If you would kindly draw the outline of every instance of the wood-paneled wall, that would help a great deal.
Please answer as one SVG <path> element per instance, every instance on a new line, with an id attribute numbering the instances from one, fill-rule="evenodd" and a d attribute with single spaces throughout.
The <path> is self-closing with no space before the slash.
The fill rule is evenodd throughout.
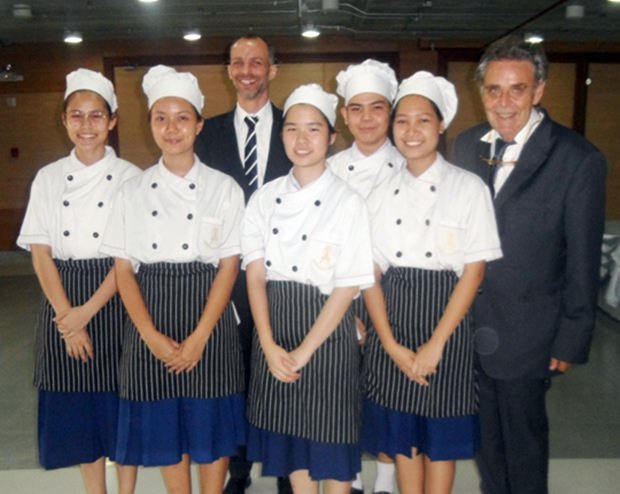
<path id="1" fill-rule="evenodd" d="M 198 77 L 206 97 L 204 116 L 208 117 L 228 110 L 234 104 L 234 93 L 224 67 L 229 39 L 207 39 L 191 45 L 181 41 L 83 43 L 79 46 L 67 46 L 63 44 L 35 45 L 18 45 L 0 48 L 3 63 L 11 63 L 24 77 L 24 82 L 0 84 L 0 250 L 13 249 L 27 200 L 30 181 L 39 168 L 67 153 L 71 147 L 60 120 L 65 75 L 79 66 L 104 72 L 115 80 L 120 104 L 120 120 L 115 140 L 123 157 L 143 167 L 153 163 L 157 156 L 157 150 L 149 134 L 146 118 L 146 103 L 140 87 L 141 78 L 149 65 L 164 63 L 194 72 Z M 460 97 L 459 112 L 447 135 L 447 143 L 460 131 L 484 119 L 473 77 L 473 69 L 479 54 L 474 43 L 468 51 L 454 43 L 442 46 L 426 46 L 417 42 L 356 40 L 340 37 L 323 37 L 310 42 L 296 38 L 276 38 L 271 40 L 281 63 L 278 76 L 271 85 L 272 99 L 280 107 L 292 89 L 302 83 L 319 82 L 328 90 L 335 91 L 335 75 L 343 67 L 371 56 L 390 62 L 401 78 L 423 69 L 446 75 L 456 84 Z M 608 215 L 620 219 L 620 174 L 617 169 L 619 108 L 618 95 L 613 90 L 619 75 L 620 47 L 606 46 L 604 50 L 617 54 L 612 63 L 589 66 L 594 84 L 588 87 L 587 98 L 577 98 L 577 79 L 581 66 L 571 60 L 553 63 L 543 103 L 555 119 L 571 127 L 576 111 L 585 115 L 586 135 L 607 153 L 610 160 Z M 600 46 L 557 45 L 546 49 L 581 56 L 602 51 Z M 350 141 L 350 134 L 340 120 L 336 125 L 340 133 L 334 149 L 346 148 Z M 583 100 L 587 107 L 576 109 L 576 104 Z"/>

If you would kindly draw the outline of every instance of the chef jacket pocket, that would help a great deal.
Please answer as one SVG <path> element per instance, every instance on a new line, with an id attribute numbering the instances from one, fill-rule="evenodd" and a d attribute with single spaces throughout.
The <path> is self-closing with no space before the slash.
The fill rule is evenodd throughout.
<path id="1" fill-rule="evenodd" d="M 459 256 L 463 253 L 464 243 L 465 229 L 455 224 L 450 224 L 444 223 L 438 225 L 436 231 L 436 246 L 440 254 L 450 257 Z"/>
<path id="2" fill-rule="evenodd" d="M 209 252 L 219 248 L 222 244 L 223 240 L 223 221 L 218 218 L 206 216 L 202 218 L 200 229 L 200 236 L 199 240 L 200 250 Z"/>
<path id="3" fill-rule="evenodd" d="M 324 284 L 330 282 L 333 278 L 336 265 L 340 251 L 340 246 L 338 241 L 335 237 L 323 236 L 317 236 L 311 240 L 309 247 L 310 251 L 309 256 L 311 260 L 310 271 L 311 280 L 315 283 L 320 284 Z"/>

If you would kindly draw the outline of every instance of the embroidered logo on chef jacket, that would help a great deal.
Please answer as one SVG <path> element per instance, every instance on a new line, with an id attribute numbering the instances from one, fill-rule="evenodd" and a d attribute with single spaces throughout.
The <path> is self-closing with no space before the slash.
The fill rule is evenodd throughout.
<path id="1" fill-rule="evenodd" d="M 316 238 L 312 241 L 311 246 L 313 264 L 320 269 L 327 270 L 334 268 L 337 259 L 338 251 L 338 244 L 336 240 L 331 238 L 322 237 L 320 238 Z"/>
<path id="2" fill-rule="evenodd" d="M 437 228 L 437 244 L 440 252 L 444 254 L 455 254 L 461 251 L 463 239 L 464 229 L 456 226 L 448 225 L 439 225 Z"/>
<path id="3" fill-rule="evenodd" d="M 202 219 L 201 230 L 201 234 L 202 241 L 208 248 L 215 249 L 221 246 L 222 240 L 222 233 L 223 221 L 214 217 L 205 217 Z"/>

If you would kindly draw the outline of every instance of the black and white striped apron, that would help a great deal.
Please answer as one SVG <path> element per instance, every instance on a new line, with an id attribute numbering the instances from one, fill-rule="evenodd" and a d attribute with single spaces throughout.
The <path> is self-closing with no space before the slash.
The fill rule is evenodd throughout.
<path id="1" fill-rule="evenodd" d="M 244 391 L 243 365 L 239 338 L 233 308 L 229 303 L 210 336 L 201 359 L 191 372 L 169 373 L 164 363 L 153 355 L 130 320 L 123 345 L 123 355 L 121 363 L 120 393 L 122 398 L 141 401 L 150 401 L 183 397 L 192 398 L 216 398 Z M 161 263 L 141 264 L 136 277 L 147 308 L 158 331 L 180 343 L 194 331 L 204 310 L 208 294 L 218 270 L 212 265 L 199 262 L 181 263 Z"/>
<path id="2" fill-rule="evenodd" d="M 353 444 L 358 441 L 360 424 L 360 382 L 359 363 L 360 355 L 352 313 L 349 309 L 337 328 L 315 352 L 306 366 L 302 368 L 300 379 L 293 383 L 282 383 L 270 373 L 255 331 L 253 342 L 252 367 L 247 412 L 248 420 L 255 426 L 269 431 L 315 441 L 346 444 Z M 268 281 L 267 288 L 271 324 L 275 342 L 286 350 L 291 351 L 298 347 L 312 326 L 328 298 L 313 286 L 290 281 Z"/>
<path id="3" fill-rule="evenodd" d="M 368 399 L 382 406 L 395 410 L 432 418 L 448 417 L 474 414 L 477 410 L 477 391 L 474 377 L 473 360 L 474 355 L 471 316 L 469 312 L 447 342 L 436 374 L 429 377 L 430 387 L 420 386 L 401 372 L 384 350 L 374 329 L 369 332 L 363 368 L 365 394 Z M 402 345 L 414 351 L 421 345 L 429 340 L 447 305 L 458 279 L 453 271 L 437 271 L 412 268 L 390 268 L 383 278 L 382 283 L 386 301 L 388 316 L 395 339 Z"/>
<path id="4" fill-rule="evenodd" d="M 64 392 L 113 392 L 117 390 L 118 376 L 118 365 L 121 353 L 121 345 L 126 317 L 124 309 L 119 297 L 115 295 L 90 321 L 87 328 L 93 346 L 94 358 L 86 363 L 70 357 L 67 353 L 64 341 L 53 320 L 55 312 L 46 297 L 43 297 L 35 338 L 35 372 L 34 383 L 37 388 L 49 391 Z M 55 261 L 66 295 L 73 306 L 79 306 L 86 302 L 99 287 L 112 268 L 114 260 L 109 258 Z"/>

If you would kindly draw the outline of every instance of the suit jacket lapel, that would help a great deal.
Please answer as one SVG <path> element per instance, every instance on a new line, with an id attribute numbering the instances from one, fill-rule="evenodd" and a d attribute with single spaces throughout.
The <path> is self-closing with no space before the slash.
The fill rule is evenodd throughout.
<path id="1" fill-rule="evenodd" d="M 514 169 L 498 193 L 495 198 L 495 206 L 499 207 L 510 199 L 537 171 L 545 162 L 551 148 L 553 144 L 551 135 L 552 127 L 549 117 L 545 113 L 545 117 L 528 140 L 522 150 Z"/>

